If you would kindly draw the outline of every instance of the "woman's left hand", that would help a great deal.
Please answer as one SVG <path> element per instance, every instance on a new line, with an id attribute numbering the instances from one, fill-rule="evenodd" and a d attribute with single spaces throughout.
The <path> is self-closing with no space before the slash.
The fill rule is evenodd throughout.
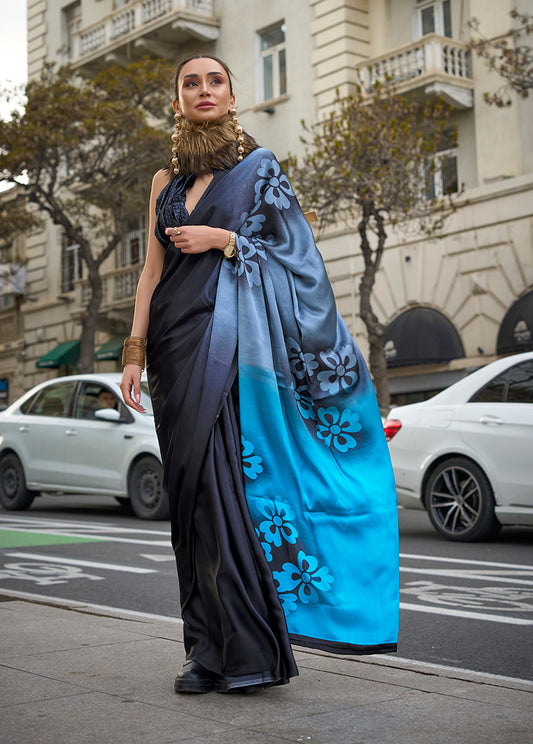
<path id="1" fill-rule="evenodd" d="M 184 253 L 196 254 L 212 249 L 224 250 L 228 243 L 230 238 L 230 231 L 220 228 L 215 228 L 204 225 L 189 225 L 185 226 L 181 226 L 166 228 L 165 233 L 174 244 L 178 248 Z"/>

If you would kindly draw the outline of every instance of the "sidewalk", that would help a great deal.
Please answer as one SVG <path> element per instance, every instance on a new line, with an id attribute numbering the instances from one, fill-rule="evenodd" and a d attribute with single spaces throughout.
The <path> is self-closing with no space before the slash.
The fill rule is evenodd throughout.
<path id="1" fill-rule="evenodd" d="M 288 685 L 253 695 L 175 695 L 172 680 L 184 660 L 179 623 L 131 616 L 65 602 L 62 606 L 35 603 L 0 594 L 0 744 L 170 744 L 189 741 L 199 744 L 389 744 L 529 744 L 532 740 L 533 685 L 481 674 L 467 673 L 378 657 L 340 657 L 295 649 L 301 675 Z"/>

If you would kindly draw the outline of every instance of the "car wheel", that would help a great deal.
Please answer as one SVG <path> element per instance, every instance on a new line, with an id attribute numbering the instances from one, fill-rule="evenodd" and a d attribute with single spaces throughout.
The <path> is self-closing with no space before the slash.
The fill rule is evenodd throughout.
<path id="1" fill-rule="evenodd" d="M 143 519 L 160 520 L 169 518 L 168 496 L 163 486 L 163 477 L 162 464 L 155 458 L 148 455 L 138 460 L 132 468 L 129 479 L 129 496 L 132 509 L 136 516 Z"/>
<path id="2" fill-rule="evenodd" d="M 449 540 L 469 542 L 486 540 L 496 536 L 501 526 L 494 514 L 494 499 L 490 483 L 481 468 L 467 458 L 457 457 L 442 462 L 431 475 L 425 491 L 425 504 L 430 520 L 437 531 Z"/>
<path id="3" fill-rule="evenodd" d="M 23 467 L 18 457 L 13 453 L 6 453 L 0 460 L 0 502 L 6 510 L 25 510 L 31 505 L 35 497 L 36 493 L 27 490 Z"/>

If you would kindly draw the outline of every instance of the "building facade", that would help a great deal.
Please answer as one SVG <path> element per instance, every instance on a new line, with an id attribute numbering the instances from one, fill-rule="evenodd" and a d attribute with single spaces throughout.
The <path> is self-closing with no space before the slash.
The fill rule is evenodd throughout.
<path id="1" fill-rule="evenodd" d="M 388 329 L 386 346 L 392 395 L 398 403 L 427 395 L 502 353 L 533 347 L 533 131 L 528 125 L 533 113 L 533 99 L 516 100 L 505 110 L 486 105 L 482 94 L 500 87 L 502 80 L 467 52 L 468 19 L 476 15 L 486 36 L 494 37 L 507 31 L 512 0 L 291 0 L 91 0 L 28 0 L 28 68 L 30 77 L 38 74 L 44 62 L 51 61 L 96 70 L 111 62 L 131 61 L 147 54 L 174 60 L 192 52 L 212 53 L 224 59 L 235 74 L 237 106 L 242 124 L 260 143 L 273 150 L 281 161 L 302 151 L 300 119 L 313 123 L 329 113 L 338 90 L 342 96 L 379 79 L 393 81 L 399 90 L 421 98 L 442 96 L 453 106 L 458 144 L 443 154 L 443 170 L 435 175 L 434 190 L 442 190 L 445 183 L 464 184 L 458 208 L 441 235 L 431 238 L 391 231 L 374 294 L 376 313 Z M 84 277 L 76 246 L 70 246 L 53 224 L 25 236 L 26 293 L 15 309 L 0 309 L 0 323 L 6 313 L 17 314 L 18 327 L 0 340 L 0 388 L 5 380 L 10 400 L 43 378 L 73 371 L 84 293 Z M 146 217 L 128 226 L 126 238 L 104 267 L 104 300 L 98 325 L 96 365 L 100 370 L 118 369 L 120 344 L 131 323 L 136 284 L 144 256 Z M 358 315 L 358 288 L 362 266 L 356 231 L 341 227 L 325 231 L 319 242 L 342 314 L 364 352 L 366 345 L 364 327 Z"/>

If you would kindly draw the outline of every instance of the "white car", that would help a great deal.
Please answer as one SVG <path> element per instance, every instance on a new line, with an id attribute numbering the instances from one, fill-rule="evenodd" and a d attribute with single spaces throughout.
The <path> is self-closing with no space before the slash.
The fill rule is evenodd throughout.
<path id="1" fill-rule="evenodd" d="M 384 425 L 393 465 L 399 505 L 409 508 L 425 508 L 435 529 L 449 540 L 468 541 L 486 540 L 496 535 L 502 525 L 533 525 L 533 351 L 500 359 L 478 370 L 424 402 L 392 408 Z"/>
<path id="2" fill-rule="evenodd" d="M 62 492 L 72 494 L 111 495 L 124 505 L 130 504 L 135 514 L 143 519 L 165 519 L 169 516 L 167 495 L 163 487 L 162 466 L 147 383 L 143 378 L 141 385 L 141 403 L 148 413 L 140 414 L 124 405 L 119 387 L 121 375 L 117 373 L 75 375 L 54 379 L 38 385 L 0 413 L 0 503 L 7 510 L 27 509 L 40 492 Z"/>

